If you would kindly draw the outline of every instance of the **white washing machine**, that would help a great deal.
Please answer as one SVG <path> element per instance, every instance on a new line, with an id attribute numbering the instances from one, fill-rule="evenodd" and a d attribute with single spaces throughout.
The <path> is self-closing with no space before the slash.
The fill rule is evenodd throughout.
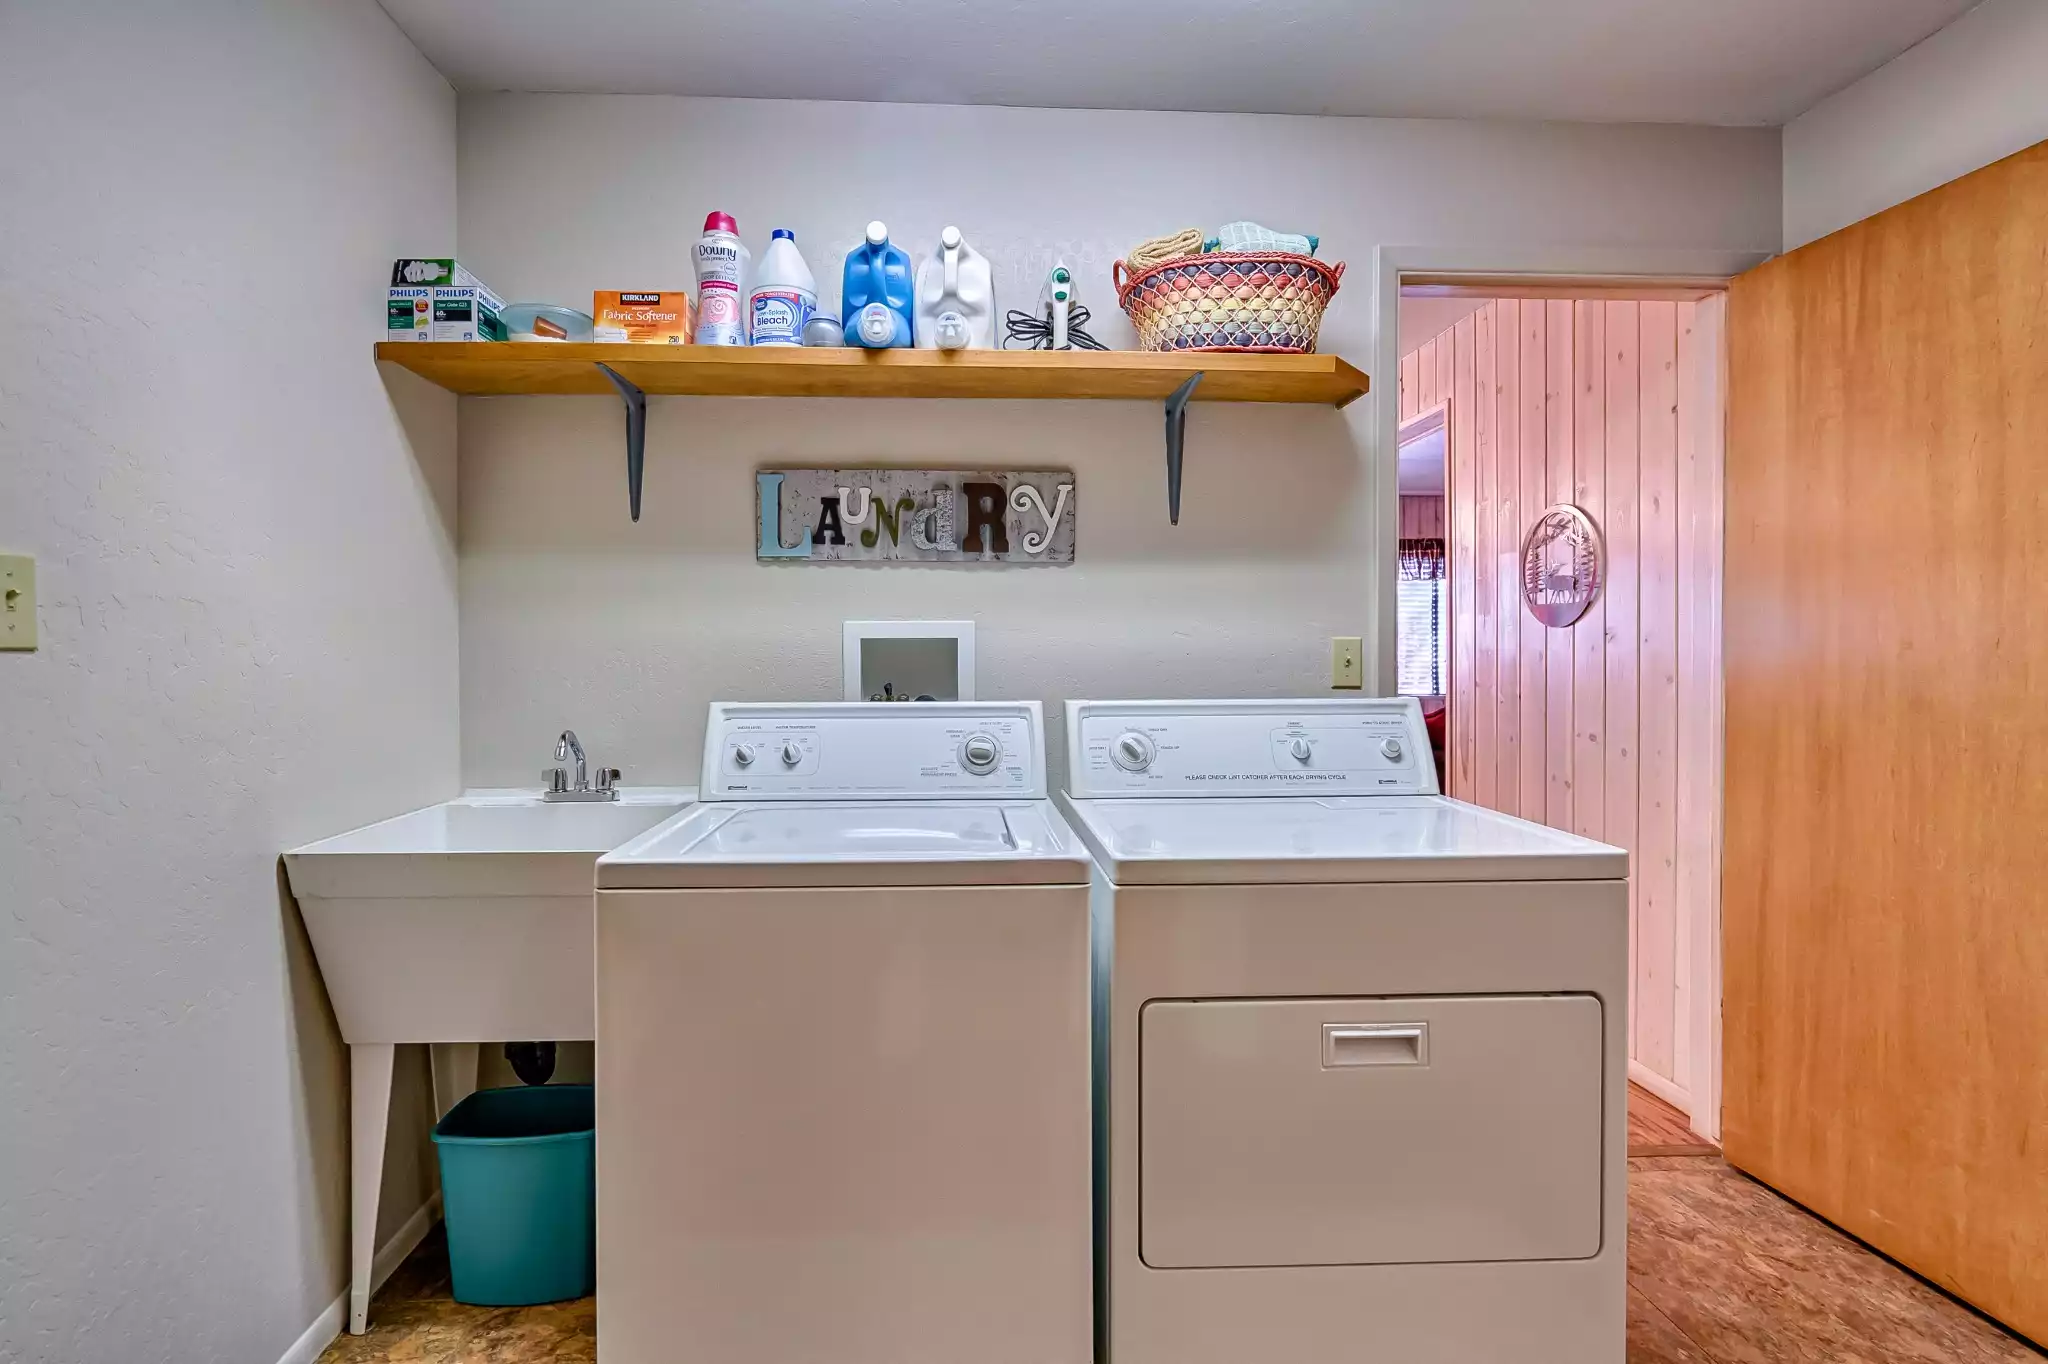
<path id="1" fill-rule="evenodd" d="M 597 873 L 598 1348 L 601 1364 L 963 1364 L 1087 1364 L 1091 1349 L 1089 857 L 1046 794 L 1042 711 L 1036 702 L 712 706 L 698 804 L 599 861 Z"/>
<path id="2" fill-rule="evenodd" d="M 1624 851 L 1441 797 L 1419 706 L 1411 699 L 1068 703 L 1069 817 L 1094 854 L 1098 1069 L 1099 1323 L 1108 1364 L 1333 1364 L 1622 1364 L 1625 1348 L 1627 863 Z"/>

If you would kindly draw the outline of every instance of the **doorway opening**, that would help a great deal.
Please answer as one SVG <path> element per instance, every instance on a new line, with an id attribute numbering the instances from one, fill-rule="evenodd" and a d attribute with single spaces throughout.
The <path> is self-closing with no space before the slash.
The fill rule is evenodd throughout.
<path id="1" fill-rule="evenodd" d="M 1721 816 L 1722 290 L 1711 287 L 1402 279 L 1399 302 L 1399 524 L 1395 632 L 1399 690 L 1420 696 L 1444 742 L 1440 769 L 1450 796 L 1625 848 L 1630 852 L 1630 1078 L 1687 1115 L 1696 1132 L 1719 1135 L 1719 859 Z"/>
<path id="2" fill-rule="evenodd" d="M 1446 784 L 1446 716 L 1450 674 L 1451 629 L 1447 547 L 1445 535 L 1449 444 L 1447 403 L 1440 402 L 1402 421 L 1398 443 L 1400 516 L 1396 594 L 1397 692 L 1419 698 L 1428 728 L 1440 783 Z"/>

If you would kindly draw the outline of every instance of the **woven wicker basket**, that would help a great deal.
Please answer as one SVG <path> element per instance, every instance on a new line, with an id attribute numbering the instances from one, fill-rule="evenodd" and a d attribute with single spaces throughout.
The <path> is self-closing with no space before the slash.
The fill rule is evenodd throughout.
<path id="1" fill-rule="evenodd" d="M 1214 252 L 1165 260 L 1134 273 L 1120 259 L 1113 266 L 1119 302 L 1137 330 L 1141 350 L 1313 353 L 1324 311 L 1338 288 L 1345 267 L 1298 254 Z"/>

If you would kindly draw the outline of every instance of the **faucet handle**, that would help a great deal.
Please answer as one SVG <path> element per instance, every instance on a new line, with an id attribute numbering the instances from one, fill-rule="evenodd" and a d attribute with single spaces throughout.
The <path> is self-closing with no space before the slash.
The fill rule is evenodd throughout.
<path id="1" fill-rule="evenodd" d="M 597 770 L 595 777 L 595 789 L 600 792 L 606 792 L 614 790 L 622 774 L 619 768 L 601 768 Z"/>
<path id="2" fill-rule="evenodd" d="M 543 769 L 543 792 L 558 794 L 568 792 L 568 774 L 564 767 L 557 766 Z"/>

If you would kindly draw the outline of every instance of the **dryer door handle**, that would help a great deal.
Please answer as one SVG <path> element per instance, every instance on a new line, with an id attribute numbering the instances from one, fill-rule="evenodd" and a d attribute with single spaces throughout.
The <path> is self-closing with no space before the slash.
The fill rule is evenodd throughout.
<path id="1" fill-rule="evenodd" d="M 1425 1021 L 1385 1024 L 1324 1024 L 1322 1031 L 1322 1064 L 1325 1069 L 1371 1066 L 1412 1066 L 1428 1064 L 1428 1026 Z"/>

